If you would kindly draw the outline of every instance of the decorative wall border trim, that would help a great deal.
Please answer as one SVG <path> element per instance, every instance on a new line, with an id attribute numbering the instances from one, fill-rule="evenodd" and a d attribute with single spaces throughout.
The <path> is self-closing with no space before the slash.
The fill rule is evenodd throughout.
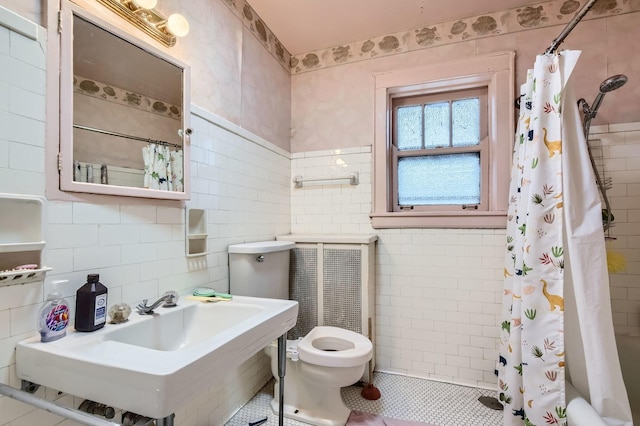
<path id="1" fill-rule="evenodd" d="M 74 75 L 73 86 L 74 93 L 76 93 L 100 99 L 152 113 L 165 116 L 180 121 L 182 113 L 180 107 L 136 93 L 127 91 L 123 89 L 90 79 Z"/>
<path id="2" fill-rule="evenodd" d="M 288 72 L 290 68 L 291 54 L 275 36 L 246 0 L 221 0 L 243 24 L 244 26 L 248 28 L 261 43 Z"/>
<path id="3" fill-rule="evenodd" d="M 498 12 L 441 23 L 399 32 L 297 55 L 291 57 L 291 74 L 297 74 L 349 63 L 465 41 L 559 25 L 566 25 L 587 1 L 585 0 L 554 0 L 532 6 L 520 7 Z M 640 11 L 640 2 L 631 0 L 599 0 L 583 19 L 597 19 L 610 16 Z M 560 34 L 549 33 L 549 45 Z M 231 3 L 237 0 L 223 0 Z"/>

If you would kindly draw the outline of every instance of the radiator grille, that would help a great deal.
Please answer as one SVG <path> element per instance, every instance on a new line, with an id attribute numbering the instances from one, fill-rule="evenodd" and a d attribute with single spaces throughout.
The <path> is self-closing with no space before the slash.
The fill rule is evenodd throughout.
<path id="1" fill-rule="evenodd" d="M 299 305 L 299 311 L 296 325 L 288 332 L 288 339 L 295 339 L 303 337 L 315 327 L 318 323 L 318 306 L 317 293 L 318 279 L 317 248 L 294 248 L 291 252 L 289 299 L 298 301 Z"/>
<path id="2" fill-rule="evenodd" d="M 299 301 L 299 311 L 296 325 L 288 333 L 288 339 L 296 339 L 304 336 L 320 323 L 318 318 L 322 318 L 323 325 L 339 327 L 363 334 L 362 277 L 362 251 L 358 249 L 338 249 L 324 248 L 321 255 L 323 264 L 322 268 L 323 282 L 318 283 L 318 248 L 301 248 L 297 247 L 292 250 L 291 257 L 289 299 Z M 321 285 L 323 311 L 319 312 L 318 290 Z"/>
<path id="3" fill-rule="evenodd" d="M 334 326 L 344 328 L 355 332 L 362 333 L 362 320 L 361 291 L 362 287 L 361 268 L 361 251 L 356 249 L 325 249 L 323 255 L 323 271 L 324 275 L 323 298 L 324 309 L 323 316 L 324 325 Z"/>

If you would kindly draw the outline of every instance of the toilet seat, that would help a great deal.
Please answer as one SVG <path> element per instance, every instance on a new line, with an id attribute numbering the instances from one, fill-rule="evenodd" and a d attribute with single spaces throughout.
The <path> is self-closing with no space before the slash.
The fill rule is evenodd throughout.
<path id="1" fill-rule="evenodd" d="M 348 330 L 336 327 L 328 326 L 316 326 L 303 338 L 298 343 L 297 348 L 300 360 L 310 364 L 329 367 L 354 367 L 363 365 L 370 360 L 372 356 L 373 346 L 370 340 L 361 334 Z"/>

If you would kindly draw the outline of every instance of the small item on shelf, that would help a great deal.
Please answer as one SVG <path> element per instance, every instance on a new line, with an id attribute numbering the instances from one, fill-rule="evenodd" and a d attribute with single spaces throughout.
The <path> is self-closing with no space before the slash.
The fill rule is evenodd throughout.
<path id="1" fill-rule="evenodd" d="M 79 182 L 81 181 L 81 166 L 79 162 L 80 161 L 74 160 L 73 165 L 74 172 L 74 176 L 73 180 Z"/>
<path id="2" fill-rule="evenodd" d="M 17 266 L 13 269 L 16 270 L 33 270 L 38 269 L 38 265 L 36 264 L 27 264 L 23 265 Z"/>
<path id="3" fill-rule="evenodd" d="M 107 289 L 103 284 L 99 282 L 99 274 L 89 274 L 87 278 L 87 283 L 78 289 L 76 293 L 76 303 L 75 326 L 76 331 L 91 332 L 101 328 L 106 324 L 107 310 Z"/>
<path id="4" fill-rule="evenodd" d="M 67 280 L 61 280 L 52 282 L 54 291 L 47 295 L 47 300 L 39 310 L 38 317 L 37 327 L 40 334 L 42 342 L 49 342 L 57 340 L 65 336 L 67 327 L 69 322 L 69 306 L 66 300 L 60 294 L 57 290 L 57 284 Z"/>
<path id="5" fill-rule="evenodd" d="M 101 167 L 101 184 L 108 184 L 108 169 L 106 164 L 102 164 Z"/>

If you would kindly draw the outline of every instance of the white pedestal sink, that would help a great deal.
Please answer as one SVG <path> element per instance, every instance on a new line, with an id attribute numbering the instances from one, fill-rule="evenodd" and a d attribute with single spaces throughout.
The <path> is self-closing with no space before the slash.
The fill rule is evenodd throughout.
<path id="1" fill-rule="evenodd" d="M 181 300 L 176 308 L 156 308 L 154 315 L 140 315 L 134 311 L 126 324 L 106 324 L 103 329 L 89 333 L 68 331 L 67 336 L 54 342 L 41 343 L 39 336 L 19 342 L 16 348 L 16 365 L 19 378 L 78 396 L 157 419 L 168 417 L 193 397 L 208 388 L 227 371 L 238 366 L 295 325 L 298 311 L 298 303 L 294 301 L 234 296 L 233 301 L 212 303 Z"/>

